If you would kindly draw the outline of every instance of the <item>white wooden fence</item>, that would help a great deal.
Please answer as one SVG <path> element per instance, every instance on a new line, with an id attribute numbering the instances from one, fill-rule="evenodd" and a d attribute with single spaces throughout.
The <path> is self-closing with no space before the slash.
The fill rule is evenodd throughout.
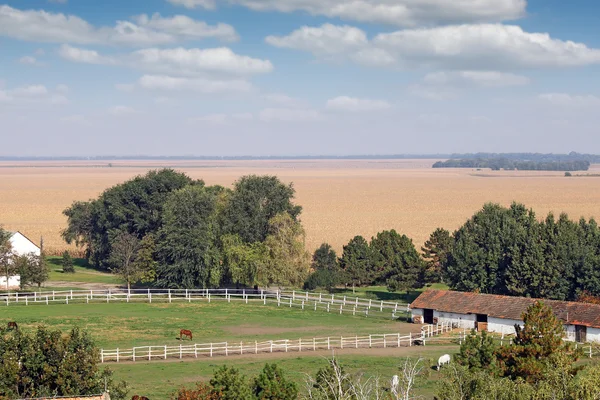
<path id="1" fill-rule="evenodd" d="M 239 301 L 249 303 L 276 304 L 280 307 L 293 307 L 315 311 L 320 310 L 330 312 L 369 316 L 381 316 L 394 319 L 408 315 L 408 304 L 394 302 L 378 301 L 354 297 L 329 295 L 321 293 L 313 293 L 301 291 L 278 291 L 243 289 L 136 289 L 131 290 L 121 289 L 110 289 L 106 290 L 81 290 L 47 291 L 25 293 L 15 292 L 0 295 L 0 304 L 7 306 L 19 306 L 59 304 L 104 303 L 155 302 L 170 303 L 174 302 L 221 301 Z"/>
<path id="2" fill-rule="evenodd" d="M 146 361 L 153 361 L 175 358 L 193 357 L 193 358 L 281 352 L 304 352 L 321 350 L 371 348 L 387 348 L 409 346 L 416 344 L 425 345 L 426 341 L 433 336 L 448 332 L 453 328 L 448 324 L 439 324 L 422 330 L 421 334 L 411 334 L 403 336 L 399 333 L 393 334 L 376 334 L 365 336 L 355 336 L 345 337 L 341 336 L 304 339 L 288 339 L 247 342 L 228 342 L 196 344 L 180 344 L 176 346 L 146 346 L 127 349 L 101 350 L 101 362 Z"/>

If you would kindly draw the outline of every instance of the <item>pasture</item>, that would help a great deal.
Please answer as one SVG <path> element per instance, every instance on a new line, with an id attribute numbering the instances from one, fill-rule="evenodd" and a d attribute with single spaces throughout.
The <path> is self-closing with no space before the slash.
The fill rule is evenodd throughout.
<path id="1" fill-rule="evenodd" d="M 59 234 L 66 224 L 61 212 L 74 201 L 92 199 L 109 187 L 152 169 L 167 166 L 183 171 L 193 178 L 203 178 L 208 185 L 220 184 L 228 186 L 241 176 L 249 174 L 276 174 L 283 182 L 293 182 L 297 191 L 296 200 L 304 209 L 301 218 L 307 234 L 307 247 L 312 250 L 327 241 L 339 251 L 356 234 L 369 238 L 381 230 L 393 228 L 412 238 L 419 247 L 437 227 L 455 230 L 487 202 L 492 201 L 507 205 L 514 201 L 522 202 L 543 218 L 548 211 L 566 212 L 573 218 L 598 216 L 599 212 L 600 185 L 594 184 L 596 178 L 565 178 L 562 172 L 502 171 L 479 171 L 464 169 L 430 169 L 435 160 L 291 160 L 287 161 L 115 161 L 109 169 L 108 162 L 76 162 L 0 163 L 0 222 L 8 229 L 21 231 L 37 242 L 42 235 L 48 250 L 56 254 L 66 247 Z M 597 172 L 599 167 L 594 165 L 589 173 Z"/>

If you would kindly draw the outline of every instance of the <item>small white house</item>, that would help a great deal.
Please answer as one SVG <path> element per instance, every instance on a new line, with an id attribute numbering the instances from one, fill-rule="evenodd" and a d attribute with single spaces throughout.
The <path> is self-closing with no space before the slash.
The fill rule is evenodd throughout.
<path id="1" fill-rule="evenodd" d="M 10 237 L 9 240 L 11 244 L 12 252 L 15 256 L 32 255 L 39 256 L 41 253 L 41 249 L 33 242 L 21 233 L 19 232 L 13 232 Z M 7 277 L 5 276 L 0 276 L 0 290 L 16 290 L 20 288 L 21 279 L 19 275 L 11 276 L 8 277 L 8 286 L 7 283 Z"/>
<path id="2" fill-rule="evenodd" d="M 523 326 L 522 314 L 537 301 L 541 301 L 552 308 L 555 314 L 564 324 L 566 338 L 571 341 L 600 343 L 600 305 L 584 303 L 483 294 L 438 290 L 426 290 L 410 305 L 413 322 L 426 324 L 449 323 L 458 328 L 475 329 L 479 331 L 485 330 L 490 332 L 508 334 L 515 334 L 515 325 Z"/>

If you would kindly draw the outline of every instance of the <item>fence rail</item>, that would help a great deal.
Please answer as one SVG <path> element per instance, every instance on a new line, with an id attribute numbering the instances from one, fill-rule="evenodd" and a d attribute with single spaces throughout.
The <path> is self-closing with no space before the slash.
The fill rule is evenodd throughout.
<path id="1" fill-rule="evenodd" d="M 101 350 L 101 362 L 148 361 L 164 360 L 170 358 L 176 358 L 181 359 L 185 357 L 211 357 L 280 352 L 304 352 L 322 350 L 342 349 L 407 347 L 417 344 L 425 345 L 428 339 L 435 335 L 439 335 L 448 332 L 453 328 L 448 324 L 440 324 L 423 329 L 420 334 L 402 335 L 398 333 L 392 334 L 375 334 L 363 336 L 358 335 L 347 337 L 340 336 L 303 339 L 287 339 L 247 342 L 227 342 L 195 344 L 180 344 L 176 346 L 146 346 L 127 349 Z"/>
<path id="2" fill-rule="evenodd" d="M 0 304 L 7 306 L 23 306 L 36 305 L 96 303 L 163 302 L 171 303 L 173 302 L 224 301 L 228 302 L 237 301 L 248 303 L 276 304 L 280 307 L 294 307 L 309 310 L 331 312 L 367 316 L 375 316 L 395 319 L 408 314 L 408 304 L 373 300 L 356 297 L 339 296 L 299 291 L 285 291 L 242 289 L 109 289 L 105 290 L 77 290 L 3 293 L 0 297 Z"/>

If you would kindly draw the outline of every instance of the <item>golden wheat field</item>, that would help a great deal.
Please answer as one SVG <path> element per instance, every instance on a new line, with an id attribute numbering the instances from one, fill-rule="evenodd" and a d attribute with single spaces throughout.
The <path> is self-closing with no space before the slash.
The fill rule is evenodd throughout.
<path id="1" fill-rule="evenodd" d="M 194 178 L 203 178 L 207 184 L 230 185 L 243 174 L 265 174 L 276 175 L 285 182 L 293 182 L 297 192 L 296 201 L 303 206 L 302 221 L 306 230 L 308 246 L 311 250 L 326 241 L 339 250 L 352 236 L 361 235 L 369 238 L 379 231 L 392 228 L 411 237 L 419 247 L 436 227 L 455 230 L 485 203 L 491 201 L 507 205 L 514 201 L 522 202 L 542 216 L 551 211 L 558 213 L 565 211 L 573 218 L 600 216 L 600 177 L 566 177 L 560 172 L 499 172 L 450 169 L 446 170 L 430 169 L 433 160 L 312 160 L 308 161 L 180 161 L 176 162 L 144 161 L 114 161 L 109 169 L 108 162 L 74 162 L 0 163 L 0 223 L 8 230 L 19 230 L 36 242 L 43 236 L 46 249 L 55 252 L 67 247 L 59 236 L 66 222 L 61 212 L 74 201 L 92 199 L 109 187 L 154 168 L 168 166 L 184 172 Z M 590 173 L 600 173 L 600 166 L 594 166 Z"/>

